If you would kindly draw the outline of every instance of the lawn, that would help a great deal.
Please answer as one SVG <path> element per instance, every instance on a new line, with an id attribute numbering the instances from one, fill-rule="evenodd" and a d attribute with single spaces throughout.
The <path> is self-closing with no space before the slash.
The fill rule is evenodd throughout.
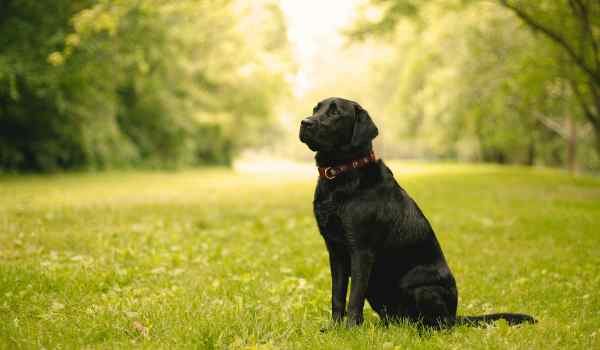
<path id="1" fill-rule="evenodd" d="M 490 349 L 585 349 L 600 348 L 600 179 L 582 176 L 573 177 L 559 171 L 510 167 L 405 163 L 391 163 L 400 184 L 415 198 L 433 225 L 459 287 L 459 314 L 468 315 L 505 311 L 530 313 L 540 320 L 538 324 L 509 328 L 503 321 L 486 328 L 459 327 L 448 331 L 421 334 L 409 324 L 381 327 L 375 314 L 366 305 L 364 326 L 354 329 L 338 329 L 322 335 L 318 329 L 328 324 L 330 283 L 326 250 L 312 217 L 311 204 L 316 173 L 275 173 L 269 175 L 238 173 L 223 168 L 177 172 L 119 172 L 0 178 L 0 348 L 150 348 L 371 349 L 471 348 Z"/>

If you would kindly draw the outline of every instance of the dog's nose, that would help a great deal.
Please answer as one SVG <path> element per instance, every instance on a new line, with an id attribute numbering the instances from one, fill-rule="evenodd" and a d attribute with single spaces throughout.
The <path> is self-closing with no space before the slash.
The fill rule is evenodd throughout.
<path id="1" fill-rule="evenodd" d="M 309 118 L 306 118 L 301 121 L 301 126 L 304 127 L 311 127 L 315 125 L 315 121 L 314 120 Z"/>

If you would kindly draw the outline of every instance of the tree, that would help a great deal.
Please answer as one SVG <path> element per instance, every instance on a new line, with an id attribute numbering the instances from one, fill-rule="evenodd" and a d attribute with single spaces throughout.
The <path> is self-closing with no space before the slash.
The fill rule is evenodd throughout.
<path id="1" fill-rule="evenodd" d="M 600 3 L 596 0 L 527 1 L 519 0 L 498 0 L 499 4 L 510 10 L 517 16 L 530 28 L 554 43 L 569 59 L 578 68 L 578 72 L 574 72 L 568 76 L 572 90 L 575 95 L 584 114 L 594 128 L 596 136 L 597 149 L 600 153 Z"/>
<path id="2" fill-rule="evenodd" d="M 257 140 L 256 135 L 272 122 L 273 106 L 288 91 L 285 74 L 292 69 L 287 52 L 287 40 L 281 15 L 269 0 L 252 3 L 253 15 L 261 14 L 262 20 L 253 24 L 253 31 L 249 31 L 246 16 L 250 10 L 242 2 L 226 0 L 185 0 L 174 2 L 155 0 L 122 0 L 54 1 L 50 5 L 31 0 L 7 0 L 0 4 L 0 153 L 0 169 L 47 171 L 75 168 L 93 169 L 120 166 L 172 167 L 212 162 L 227 163 L 237 148 Z"/>
<path id="3" fill-rule="evenodd" d="M 581 69 L 565 63 L 571 60 L 560 47 L 520 26 L 521 20 L 503 7 L 491 2 L 467 0 L 407 1 L 380 0 L 371 2 L 381 9 L 381 16 L 374 21 L 360 20 L 350 36 L 359 40 L 373 36 L 382 37 L 396 46 L 399 55 L 387 64 L 395 74 L 387 74 L 386 80 L 395 80 L 397 88 L 389 108 L 391 112 L 402 115 L 402 123 L 408 134 L 425 136 L 429 143 L 429 153 L 445 156 L 455 156 L 465 150 L 464 143 L 474 137 L 479 147 L 479 154 L 467 156 L 502 162 L 520 162 L 531 164 L 537 160 L 552 164 L 575 163 L 575 126 L 582 123 L 584 106 L 580 101 L 591 101 Z M 597 147 L 595 156 L 585 161 L 588 166 L 594 166 L 599 154 Z M 585 144 L 585 124 L 578 133 L 581 142 Z M 584 44 L 589 50 L 593 45 L 588 38 Z M 568 147 L 559 143 L 566 138 Z M 588 150 L 584 147 L 578 151 L 583 154 Z"/>

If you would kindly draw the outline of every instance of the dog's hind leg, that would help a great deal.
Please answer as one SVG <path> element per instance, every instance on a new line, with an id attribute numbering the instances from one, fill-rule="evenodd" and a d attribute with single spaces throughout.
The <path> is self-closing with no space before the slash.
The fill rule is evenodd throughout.
<path id="1" fill-rule="evenodd" d="M 414 288 L 412 292 L 414 299 L 416 315 L 411 315 L 416 321 L 421 322 L 424 326 L 431 327 L 445 327 L 454 320 L 456 314 L 457 304 L 457 300 L 456 295 L 453 291 L 446 287 L 433 285 L 435 286 L 422 286 Z"/>

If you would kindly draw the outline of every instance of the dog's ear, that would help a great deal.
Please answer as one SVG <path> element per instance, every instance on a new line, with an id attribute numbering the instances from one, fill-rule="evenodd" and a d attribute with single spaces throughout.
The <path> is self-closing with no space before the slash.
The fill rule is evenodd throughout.
<path id="1" fill-rule="evenodd" d="M 355 120 L 351 142 L 351 147 L 357 147 L 365 143 L 369 142 L 373 139 L 378 135 L 378 130 L 367 111 L 363 109 L 360 105 L 356 104 L 355 107 L 355 114 L 356 118 Z"/>

